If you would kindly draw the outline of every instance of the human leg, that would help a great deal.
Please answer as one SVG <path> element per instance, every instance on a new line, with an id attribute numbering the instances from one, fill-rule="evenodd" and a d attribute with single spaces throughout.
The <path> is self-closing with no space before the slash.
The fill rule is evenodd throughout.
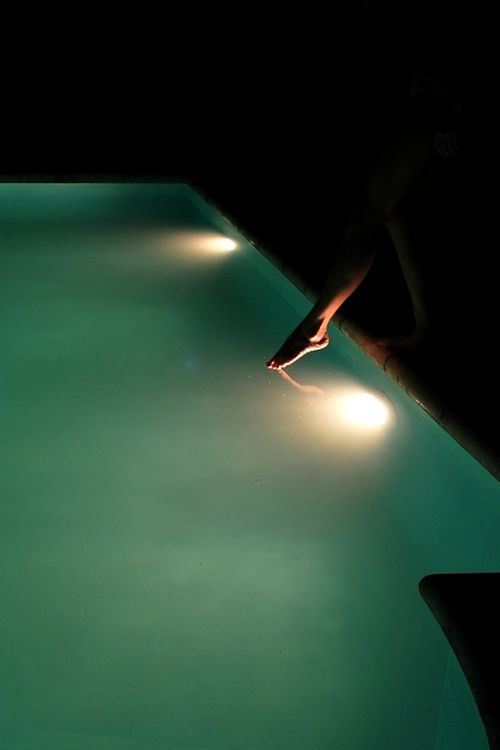
<path id="1" fill-rule="evenodd" d="M 279 370 L 290 365 L 306 354 L 324 348 L 329 345 L 328 325 L 334 315 L 343 303 L 355 290 L 366 276 L 374 258 L 376 247 L 375 239 L 371 234 L 352 231 L 346 233 L 324 287 L 317 301 L 309 313 L 286 340 L 275 355 L 267 363 L 267 367 Z"/>
<path id="2" fill-rule="evenodd" d="M 392 217 L 403 200 L 431 160 L 431 140 L 428 132 L 422 132 L 411 118 L 405 115 L 388 137 L 377 155 L 357 196 L 352 210 L 344 237 L 327 280 L 318 300 L 310 312 L 286 340 L 279 350 L 266 364 L 271 369 L 283 369 L 308 353 L 325 348 L 329 342 L 327 331 L 330 320 L 344 302 L 362 282 L 371 267 L 378 242 L 378 234 Z"/>

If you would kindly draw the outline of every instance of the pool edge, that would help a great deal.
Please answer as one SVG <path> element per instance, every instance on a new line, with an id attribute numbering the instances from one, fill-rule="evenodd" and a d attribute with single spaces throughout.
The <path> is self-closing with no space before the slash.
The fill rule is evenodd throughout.
<path id="1" fill-rule="evenodd" d="M 392 380 L 448 434 L 498 481 L 500 481 L 500 458 L 487 440 L 482 439 L 472 427 L 461 417 L 447 400 L 432 390 L 424 377 L 410 365 L 404 356 L 395 348 L 382 346 L 360 326 L 340 311 L 334 316 L 333 321 L 339 330 L 350 339 Z M 300 291 L 313 303 L 317 300 L 317 292 L 304 282 L 301 276 L 268 247 L 250 236 L 247 228 L 242 226 L 225 212 L 200 186 L 184 183 L 203 201 L 215 211 L 265 257 Z"/>

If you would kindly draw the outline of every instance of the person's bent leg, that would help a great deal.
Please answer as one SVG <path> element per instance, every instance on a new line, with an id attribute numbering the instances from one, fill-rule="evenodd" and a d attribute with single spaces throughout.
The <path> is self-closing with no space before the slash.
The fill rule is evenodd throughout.
<path id="1" fill-rule="evenodd" d="M 307 353 L 325 348 L 329 342 L 327 331 L 330 320 L 344 302 L 362 282 L 371 267 L 379 239 L 378 234 L 394 214 L 432 159 L 432 148 L 429 133 L 421 132 L 409 116 L 405 115 L 392 133 L 387 139 L 376 156 L 355 202 L 343 241 L 321 295 L 311 311 L 286 340 L 279 350 L 266 364 L 271 369 L 281 369 L 291 364 Z"/>
<path id="2" fill-rule="evenodd" d="M 266 364 L 271 369 L 281 369 L 290 365 L 306 354 L 326 347 L 329 343 L 327 329 L 332 318 L 344 302 L 355 290 L 363 280 L 371 267 L 379 239 L 377 233 L 364 230 L 351 223 L 348 228 L 322 292 L 310 312 L 286 340 L 275 355 Z"/>
<path id="3" fill-rule="evenodd" d="M 436 162 L 430 162 L 396 212 L 385 223 L 395 248 L 411 299 L 414 316 L 414 330 L 411 335 L 393 340 L 388 340 L 383 343 L 408 348 L 434 348 L 437 318 L 436 313 L 436 288 L 442 275 L 439 271 L 445 248 L 439 246 L 450 241 L 446 236 L 446 218 L 438 215 L 442 192 L 445 188 L 436 168 Z"/>
<path id="4" fill-rule="evenodd" d="M 414 330 L 410 335 L 391 339 L 384 339 L 379 342 L 387 346 L 393 346 L 411 349 L 420 348 L 431 344 L 431 330 L 430 309 L 428 297 L 428 292 L 424 278 L 423 259 L 419 254 L 419 237 L 411 231 L 411 225 L 406 222 L 404 217 L 396 216 L 387 222 L 388 231 L 395 246 L 411 300 L 414 318 Z"/>

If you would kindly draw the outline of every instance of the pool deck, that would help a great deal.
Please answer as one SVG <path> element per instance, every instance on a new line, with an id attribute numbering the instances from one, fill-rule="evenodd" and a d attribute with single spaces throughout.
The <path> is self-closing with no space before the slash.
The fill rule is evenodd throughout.
<path id="1" fill-rule="evenodd" d="M 500 444 L 496 428 L 500 418 L 495 400 L 496 387 L 495 376 L 497 369 L 491 366 L 494 361 L 494 341 L 491 335 L 482 336 L 480 346 L 468 347 L 463 353 L 450 355 L 451 349 L 438 358 L 427 353 L 381 346 L 362 319 L 354 316 L 343 307 L 335 316 L 334 322 L 341 331 L 350 338 L 452 437 L 500 482 Z M 248 220 L 236 220 L 219 199 L 214 200 L 209 189 L 187 182 L 191 187 L 242 234 L 312 302 L 316 300 L 323 282 L 321 273 L 312 281 L 306 258 L 302 262 L 285 257 L 260 239 L 253 237 Z M 11 176 L 0 177 L 1 182 L 180 182 L 186 181 L 150 175 L 143 178 L 57 174 L 51 175 Z M 486 357 L 484 340 L 491 342 Z M 482 326 L 487 330 L 493 329 L 494 325 Z"/>
<path id="2" fill-rule="evenodd" d="M 364 326 L 350 316 L 339 311 L 333 320 L 339 329 L 350 338 L 390 377 L 451 436 L 500 482 L 500 457 L 498 449 L 498 436 L 484 418 L 485 404 L 478 406 L 474 398 L 474 391 L 481 386 L 480 361 L 471 361 L 471 352 L 466 355 L 477 377 L 477 383 L 469 381 L 469 387 L 464 387 L 463 382 L 459 376 L 454 382 L 453 371 L 458 365 L 445 358 L 439 361 L 425 352 L 407 351 L 393 347 L 381 346 Z M 289 266 L 280 258 L 266 250 L 264 255 L 298 288 L 314 303 L 318 295 L 319 287 L 313 288 L 305 283 L 299 271 Z"/>
<path id="3" fill-rule="evenodd" d="M 407 351 L 394 347 L 381 346 L 365 324 L 341 308 L 332 321 L 351 339 L 390 377 L 453 438 L 500 482 L 500 447 L 496 428 L 498 407 L 494 400 L 495 387 L 494 372 L 487 366 L 494 358 L 487 358 L 471 348 L 461 354 L 451 355 L 451 349 L 435 356 L 423 351 Z M 290 261 L 252 237 L 247 226 L 242 226 L 203 190 L 195 186 L 196 191 L 217 210 L 264 255 L 313 303 L 318 297 L 323 281 L 321 277 L 316 278 L 312 284 L 304 280 L 307 270 L 307 258 L 301 267 L 296 259 Z M 492 383 L 486 373 L 493 373 Z"/>

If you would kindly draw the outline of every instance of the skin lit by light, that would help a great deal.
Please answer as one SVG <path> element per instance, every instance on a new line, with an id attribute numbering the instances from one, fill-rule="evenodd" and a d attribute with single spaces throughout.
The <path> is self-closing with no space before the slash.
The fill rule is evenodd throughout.
<path id="1" fill-rule="evenodd" d="M 379 429 L 387 425 L 390 420 L 390 411 L 387 404 L 380 398 L 372 394 L 364 392 L 358 392 L 343 397 L 339 405 L 340 411 L 343 418 L 350 424 L 369 429 Z"/>

